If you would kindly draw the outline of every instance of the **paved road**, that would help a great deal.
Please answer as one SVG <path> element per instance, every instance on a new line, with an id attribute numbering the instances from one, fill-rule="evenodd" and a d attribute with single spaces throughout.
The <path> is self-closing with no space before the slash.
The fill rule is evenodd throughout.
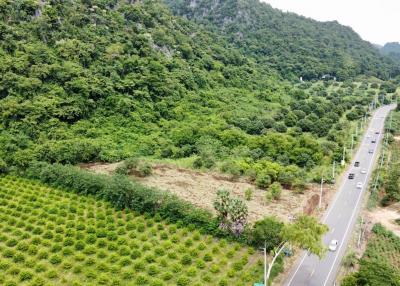
<path id="1" fill-rule="evenodd" d="M 333 202 L 328 209 L 322 221 L 329 226 L 329 231 L 322 240 L 327 246 L 331 240 L 335 239 L 339 241 L 338 249 L 334 252 L 328 252 L 326 256 L 321 260 L 315 255 L 308 255 L 305 251 L 291 273 L 284 285 L 291 286 L 330 286 L 334 285 L 335 278 L 342 258 L 345 252 L 348 241 L 358 216 L 363 196 L 367 189 L 368 181 L 371 175 L 378 151 L 378 146 L 382 140 L 384 128 L 384 122 L 387 115 L 395 106 L 392 105 L 379 108 L 374 114 L 372 118 L 369 126 L 363 138 L 358 151 L 353 160 L 350 167 L 343 180 Z M 355 178 L 351 180 L 347 178 L 349 173 L 355 173 Z M 359 190 L 356 186 L 358 182 L 362 182 L 363 188 Z M 360 161 L 360 167 L 353 166 L 355 161 Z M 367 153 L 370 149 L 374 150 L 373 154 Z M 362 168 L 366 170 L 366 174 L 361 173 Z M 376 143 L 371 143 L 372 139 L 376 139 Z M 378 130 L 380 134 L 375 134 Z"/>

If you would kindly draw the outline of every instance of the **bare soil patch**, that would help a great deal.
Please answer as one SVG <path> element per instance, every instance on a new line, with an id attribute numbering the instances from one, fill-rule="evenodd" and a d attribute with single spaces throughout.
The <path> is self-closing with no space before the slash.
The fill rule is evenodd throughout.
<path id="1" fill-rule="evenodd" d="M 216 197 L 217 190 L 224 189 L 231 191 L 232 195 L 239 197 L 245 200 L 245 190 L 249 188 L 253 189 L 253 196 L 251 200 L 246 202 L 249 208 L 249 221 L 252 222 L 259 220 L 268 215 L 273 215 L 284 221 L 288 221 L 290 217 L 304 213 L 313 214 L 318 206 L 320 189 L 318 185 L 310 185 L 308 190 L 301 194 L 296 194 L 292 191 L 286 189 L 282 191 L 280 200 L 268 202 L 265 197 L 266 191 L 258 188 L 244 179 L 232 180 L 232 178 L 223 174 L 211 172 L 204 172 L 193 170 L 180 168 L 170 164 L 155 164 L 153 167 L 153 174 L 147 177 L 135 177 L 135 180 L 147 186 L 170 192 L 192 203 L 197 206 L 213 211 L 213 202 Z M 86 169 L 105 174 L 113 172 L 119 163 L 109 164 L 97 164 L 86 164 L 80 166 Z M 323 195 L 323 206 L 325 209 L 334 192 L 333 186 L 329 186 L 325 185 Z"/>
<path id="2" fill-rule="evenodd" d="M 372 211 L 368 212 L 368 215 L 370 219 L 373 223 L 381 223 L 383 226 L 397 235 L 400 236 L 400 225 L 395 222 L 396 219 L 400 219 L 400 203 L 397 203 L 387 207 L 380 207 L 376 208 Z"/>

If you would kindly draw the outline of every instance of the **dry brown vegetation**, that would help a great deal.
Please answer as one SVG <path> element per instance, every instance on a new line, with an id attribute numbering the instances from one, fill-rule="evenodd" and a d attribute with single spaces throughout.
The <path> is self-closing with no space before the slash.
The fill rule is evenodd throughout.
<path id="1" fill-rule="evenodd" d="M 303 213 L 312 214 L 318 205 L 320 189 L 318 185 L 310 185 L 308 189 L 302 194 L 297 194 L 290 190 L 284 189 L 279 200 L 270 202 L 266 200 L 266 191 L 258 188 L 254 185 L 242 178 L 235 180 L 228 176 L 219 173 L 198 171 L 189 169 L 180 168 L 171 164 L 154 164 L 152 175 L 145 177 L 135 177 L 136 180 L 147 186 L 153 187 L 176 194 L 178 196 L 200 207 L 213 211 L 213 202 L 219 189 L 231 190 L 232 194 L 245 200 L 245 190 L 249 188 L 253 190 L 253 195 L 251 200 L 246 202 L 249 208 L 249 221 L 253 222 L 260 219 L 268 215 L 273 215 L 284 221 L 288 221 L 291 216 Z M 118 165 L 118 162 L 113 164 L 87 164 L 81 166 L 87 169 L 99 173 L 112 173 Z M 334 191 L 332 186 L 324 186 L 324 197 L 323 204 L 325 208 Z"/>

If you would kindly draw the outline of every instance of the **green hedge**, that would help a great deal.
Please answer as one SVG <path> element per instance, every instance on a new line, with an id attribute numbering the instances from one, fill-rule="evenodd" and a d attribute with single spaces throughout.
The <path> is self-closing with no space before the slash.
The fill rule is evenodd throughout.
<path id="1" fill-rule="evenodd" d="M 78 168 L 73 166 L 57 164 L 51 164 L 43 162 L 35 162 L 23 173 L 29 178 L 39 180 L 48 185 L 75 191 L 80 194 L 88 195 L 92 195 L 108 201 L 115 207 L 119 209 L 129 208 L 141 213 L 147 213 L 153 215 L 159 214 L 162 217 L 172 222 L 180 222 L 185 225 L 193 225 L 208 233 L 219 236 L 226 236 L 227 234 L 221 232 L 218 227 L 218 221 L 210 212 L 206 211 L 180 199 L 176 196 L 153 188 L 149 188 L 132 181 L 125 176 L 116 174 L 111 176 L 96 174 Z"/>
<path id="2" fill-rule="evenodd" d="M 52 164 L 44 162 L 33 162 L 30 166 L 23 174 L 25 177 L 38 180 L 48 185 L 63 189 L 71 190 L 84 195 L 92 195 L 108 201 L 118 209 L 123 209 L 128 208 L 144 214 L 161 216 L 163 219 L 193 228 L 197 228 L 204 233 L 233 240 L 252 245 L 256 247 L 264 243 L 266 237 L 270 244 L 270 250 L 282 240 L 279 235 L 279 231 L 268 229 L 273 226 L 279 230 L 283 224 L 279 222 L 275 219 L 267 218 L 257 223 L 251 228 L 247 228 L 241 236 L 237 237 L 226 231 L 222 231 L 219 227 L 219 221 L 212 213 L 196 206 L 179 198 L 175 195 L 152 188 L 146 187 L 131 180 L 127 176 L 119 174 L 111 175 L 96 174 L 70 165 Z"/>

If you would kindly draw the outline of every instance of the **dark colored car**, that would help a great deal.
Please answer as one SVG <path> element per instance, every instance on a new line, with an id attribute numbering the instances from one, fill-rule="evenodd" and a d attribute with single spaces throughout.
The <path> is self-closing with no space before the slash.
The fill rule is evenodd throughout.
<path id="1" fill-rule="evenodd" d="M 360 162 L 358 161 L 356 161 L 354 165 L 355 167 L 359 167 L 360 166 Z"/>
<path id="2" fill-rule="evenodd" d="M 349 173 L 348 178 L 349 179 L 354 179 L 355 175 L 354 173 Z"/>
<path id="3" fill-rule="evenodd" d="M 376 130 L 375 134 L 379 134 L 381 132 L 377 131 Z"/>
<path id="4" fill-rule="evenodd" d="M 372 143 L 376 143 L 376 139 L 374 139 L 370 142 Z"/>

